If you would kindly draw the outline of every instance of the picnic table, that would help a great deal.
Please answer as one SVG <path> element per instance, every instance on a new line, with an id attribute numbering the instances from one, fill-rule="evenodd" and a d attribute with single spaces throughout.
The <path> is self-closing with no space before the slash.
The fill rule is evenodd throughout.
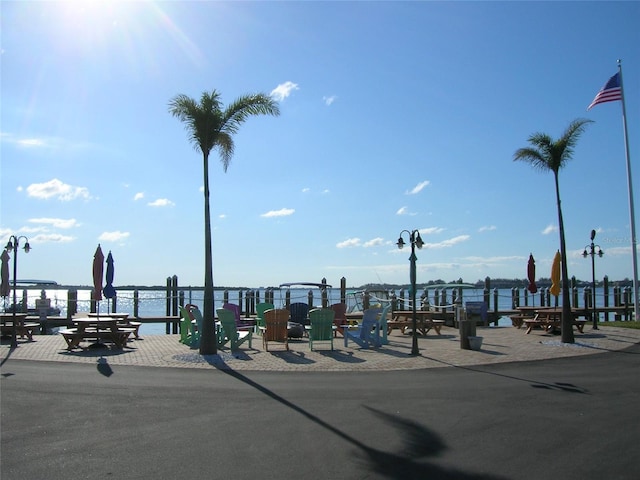
<path id="1" fill-rule="evenodd" d="M 524 313 L 511 317 L 513 322 L 520 321 L 518 328 L 523 325 L 526 326 L 525 334 L 530 334 L 534 327 L 539 327 L 546 333 L 551 332 L 560 327 L 562 322 L 562 307 L 521 307 L 518 309 Z M 574 317 L 583 313 L 581 309 L 572 309 L 573 316 L 574 314 L 573 325 L 580 333 L 584 333 L 583 329 L 587 319 L 579 319 Z"/>
<path id="2" fill-rule="evenodd" d="M 39 323 L 27 322 L 27 314 L 23 313 L 2 313 L 0 316 L 0 334 L 3 336 L 13 336 L 14 328 L 14 318 L 15 320 L 15 328 L 16 336 L 23 338 L 26 336 L 29 341 L 33 341 L 33 331 L 39 328 Z"/>
<path id="3" fill-rule="evenodd" d="M 441 335 L 441 327 L 445 324 L 445 320 L 433 318 L 438 315 L 438 312 L 430 311 L 430 310 L 416 310 L 416 325 L 417 329 L 422 335 L 426 335 L 431 329 L 435 330 L 437 335 Z M 401 311 L 394 311 L 392 314 L 392 320 L 387 322 L 387 333 L 390 334 L 393 329 L 400 329 L 403 334 L 404 334 L 407 328 L 413 328 L 413 310 L 403 310 Z"/>
<path id="4" fill-rule="evenodd" d="M 133 333 L 135 340 L 139 339 L 139 329 L 143 322 L 130 321 L 128 313 L 109 313 L 100 317 L 100 315 L 96 313 L 88 313 L 89 318 L 115 318 L 118 322 L 118 326 L 124 328 L 130 328 L 134 329 Z"/>
<path id="5" fill-rule="evenodd" d="M 98 344 L 103 341 L 111 343 L 119 350 L 125 347 L 130 334 L 134 333 L 135 328 L 130 328 L 119 326 L 117 318 L 103 317 L 98 317 L 94 318 L 88 317 L 86 318 L 78 318 L 73 320 L 73 328 L 67 329 L 60 332 L 65 340 L 68 350 L 72 350 L 80 347 L 80 343 L 85 340 L 95 340 Z"/>

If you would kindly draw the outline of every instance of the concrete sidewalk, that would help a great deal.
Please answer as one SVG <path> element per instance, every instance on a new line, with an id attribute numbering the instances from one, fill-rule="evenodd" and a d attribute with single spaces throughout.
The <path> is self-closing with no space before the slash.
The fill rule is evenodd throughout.
<path id="1" fill-rule="evenodd" d="M 180 343 L 178 335 L 151 335 L 129 342 L 128 347 L 121 351 L 108 349 L 67 351 L 65 341 L 60 335 L 36 336 L 33 342 L 19 340 L 17 349 L 10 349 L 8 340 L 4 339 L 0 348 L 3 363 L 8 359 L 84 363 L 94 363 L 101 358 L 107 358 L 110 365 L 130 365 L 156 367 L 199 368 L 227 368 L 240 371 L 383 371 L 421 369 L 451 366 L 466 366 L 537 360 L 595 354 L 624 349 L 640 342 L 640 330 L 604 326 L 594 331 L 587 325 L 584 334 L 575 333 L 576 344 L 562 344 L 558 335 L 547 334 L 536 330 L 527 335 L 524 330 L 511 327 L 477 327 L 477 335 L 483 337 L 481 351 L 462 350 L 457 329 L 444 327 L 441 335 L 418 336 L 419 357 L 410 356 L 412 340 L 411 335 L 403 335 L 395 330 L 389 337 L 389 343 L 378 349 L 362 349 L 351 343 L 346 348 L 341 337 L 334 339 L 334 351 L 329 350 L 329 344 L 319 344 L 320 350 L 310 351 L 306 339 L 289 342 L 291 351 L 287 352 L 279 345 L 273 345 L 270 352 L 264 351 L 261 336 L 254 335 L 251 350 L 246 342 L 238 352 L 221 349 L 217 355 L 201 356 L 198 351 Z"/>

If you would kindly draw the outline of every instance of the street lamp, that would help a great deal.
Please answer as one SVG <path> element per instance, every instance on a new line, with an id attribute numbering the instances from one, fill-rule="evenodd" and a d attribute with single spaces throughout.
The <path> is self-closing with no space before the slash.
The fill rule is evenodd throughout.
<path id="1" fill-rule="evenodd" d="M 17 309 L 17 290 L 16 286 L 17 272 L 17 259 L 20 239 L 24 239 L 25 243 L 23 248 L 26 254 L 31 250 L 28 238 L 24 236 L 19 236 L 11 235 L 5 248 L 9 252 L 14 251 L 13 258 L 13 320 L 11 346 L 12 349 L 17 347 L 17 321 L 16 317 Z"/>
<path id="2" fill-rule="evenodd" d="M 421 249 L 424 243 L 421 238 L 418 230 L 408 231 L 410 230 L 401 230 L 397 244 L 398 248 L 401 249 L 404 247 L 405 243 L 402 237 L 403 233 L 408 233 L 409 235 L 411 247 L 410 266 L 411 299 L 412 305 L 412 326 L 413 330 L 412 337 L 412 345 L 411 356 L 419 356 L 417 333 L 416 295 L 416 262 L 417 258 L 415 254 L 415 247 Z"/>
<path id="3" fill-rule="evenodd" d="M 592 229 L 590 237 L 591 241 L 590 245 L 585 246 L 584 250 L 582 254 L 584 258 L 591 255 L 592 277 L 592 294 L 593 298 L 592 303 L 593 310 L 592 315 L 592 329 L 598 329 L 598 321 L 596 309 L 596 294 L 595 271 L 595 255 L 602 257 L 604 253 L 599 245 L 594 245 L 594 239 L 596 235 L 596 231 Z"/>

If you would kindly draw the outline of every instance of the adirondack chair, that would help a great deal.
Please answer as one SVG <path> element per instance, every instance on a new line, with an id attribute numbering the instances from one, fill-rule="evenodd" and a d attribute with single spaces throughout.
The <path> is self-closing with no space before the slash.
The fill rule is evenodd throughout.
<path id="1" fill-rule="evenodd" d="M 346 316 L 347 306 L 345 303 L 336 303 L 329 306 L 334 312 L 334 322 L 335 328 L 334 332 L 337 333 L 343 334 L 343 330 L 342 325 L 346 325 L 348 321 Z"/>
<path id="2" fill-rule="evenodd" d="M 382 309 L 382 311 L 378 320 L 380 328 L 380 333 L 381 337 L 380 344 L 384 345 L 389 343 L 387 335 L 388 335 L 388 324 L 387 326 L 388 318 L 388 314 L 391 309 L 391 302 L 388 302 Z"/>
<path id="3" fill-rule="evenodd" d="M 330 342 L 331 350 L 333 350 L 333 339 L 334 337 L 333 330 L 335 314 L 334 310 L 328 308 L 312 309 L 309 313 L 310 326 L 308 327 L 309 345 L 312 352 L 314 348 L 314 342 Z"/>
<path id="4" fill-rule="evenodd" d="M 366 349 L 371 346 L 376 347 L 380 347 L 380 324 L 377 317 L 382 313 L 382 309 L 378 308 L 371 308 L 364 311 L 362 323 L 355 328 L 343 329 L 344 339 L 344 344 L 346 348 L 350 339 L 361 347 Z"/>
<path id="5" fill-rule="evenodd" d="M 249 348 L 252 348 L 252 331 L 238 331 L 234 315 L 232 311 L 223 308 L 216 310 L 221 326 L 223 338 L 221 346 L 222 346 L 229 342 L 231 351 L 237 350 L 241 344 L 248 340 Z"/>
<path id="6" fill-rule="evenodd" d="M 198 347 L 199 345 L 201 328 L 201 323 L 194 325 L 193 320 L 196 319 L 194 312 L 199 312 L 198 308 L 194 305 L 189 305 L 183 306 L 179 306 L 181 316 L 180 325 L 180 336 L 181 334 L 180 342 L 193 347 Z"/>
<path id="7" fill-rule="evenodd" d="M 239 305 L 231 303 L 224 303 L 222 308 L 229 310 L 233 312 L 237 328 L 243 330 L 249 330 L 249 329 L 253 330 L 255 327 L 255 321 L 247 319 L 241 319 L 241 310 Z"/>
<path id="8" fill-rule="evenodd" d="M 263 345 L 266 351 L 269 351 L 269 342 L 278 342 L 283 343 L 287 351 L 289 350 L 288 343 L 288 324 L 290 312 L 285 309 L 271 309 L 264 312 L 265 325 L 262 336 L 263 340 Z"/>
<path id="9" fill-rule="evenodd" d="M 198 332 L 198 338 L 197 342 L 194 346 L 199 346 L 200 339 L 204 321 L 201 313 L 199 309 L 195 306 L 195 308 L 191 309 L 191 313 L 193 316 L 195 318 Z M 223 334 L 221 329 L 219 323 L 214 324 L 217 346 L 219 347 L 223 345 Z"/>
<path id="10" fill-rule="evenodd" d="M 309 305 L 306 303 L 300 302 L 290 303 L 289 309 L 290 313 L 290 321 L 293 323 L 297 323 L 303 325 L 309 325 L 308 315 L 309 311 Z"/>
<path id="11" fill-rule="evenodd" d="M 261 333 L 260 327 L 265 327 L 264 316 L 264 311 L 275 308 L 274 304 L 267 302 L 263 302 L 256 305 L 256 314 L 257 312 L 256 325 L 257 333 Z"/>

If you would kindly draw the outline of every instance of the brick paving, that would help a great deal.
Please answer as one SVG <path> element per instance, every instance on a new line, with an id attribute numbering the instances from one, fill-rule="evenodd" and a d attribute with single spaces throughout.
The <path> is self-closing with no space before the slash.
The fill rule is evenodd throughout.
<path id="1" fill-rule="evenodd" d="M 601 353 L 620 350 L 640 342 L 640 330 L 611 327 L 602 327 L 595 331 L 587 326 L 584 334 L 575 333 L 575 344 L 562 344 L 558 335 L 547 334 L 536 330 L 527 335 L 524 330 L 511 327 L 477 327 L 477 335 L 483 337 L 481 351 L 461 350 L 457 329 L 443 327 L 441 335 L 430 334 L 418 338 L 420 356 L 410 356 L 412 337 L 395 330 L 389 337 L 389 343 L 377 349 L 363 349 L 352 343 L 346 348 L 340 336 L 334 340 L 334 351 L 329 350 L 329 344 L 318 344 L 318 350 L 311 352 L 307 340 L 291 340 L 289 353 L 277 344 L 271 344 L 269 353 L 264 350 L 261 336 L 255 335 L 250 349 L 246 343 L 236 352 L 221 348 L 216 355 L 201 356 L 198 351 L 180 343 L 178 335 L 147 335 L 138 340 L 132 340 L 124 350 L 100 349 L 67 351 L 65 341 L 60 335 L 34 336 L 34 341 L 19 340 L 18 347 L 12 351 L 8 339 L 3 339 L 0 348 L 3 364 L 6 359 L 86 363 L 106 360 L 111 365 L 127 365 L 184 368 L 217 368 L 247 371 L 382 371 L 433 368 L 452 366 L 465 366 L 548 359 Z"/>

